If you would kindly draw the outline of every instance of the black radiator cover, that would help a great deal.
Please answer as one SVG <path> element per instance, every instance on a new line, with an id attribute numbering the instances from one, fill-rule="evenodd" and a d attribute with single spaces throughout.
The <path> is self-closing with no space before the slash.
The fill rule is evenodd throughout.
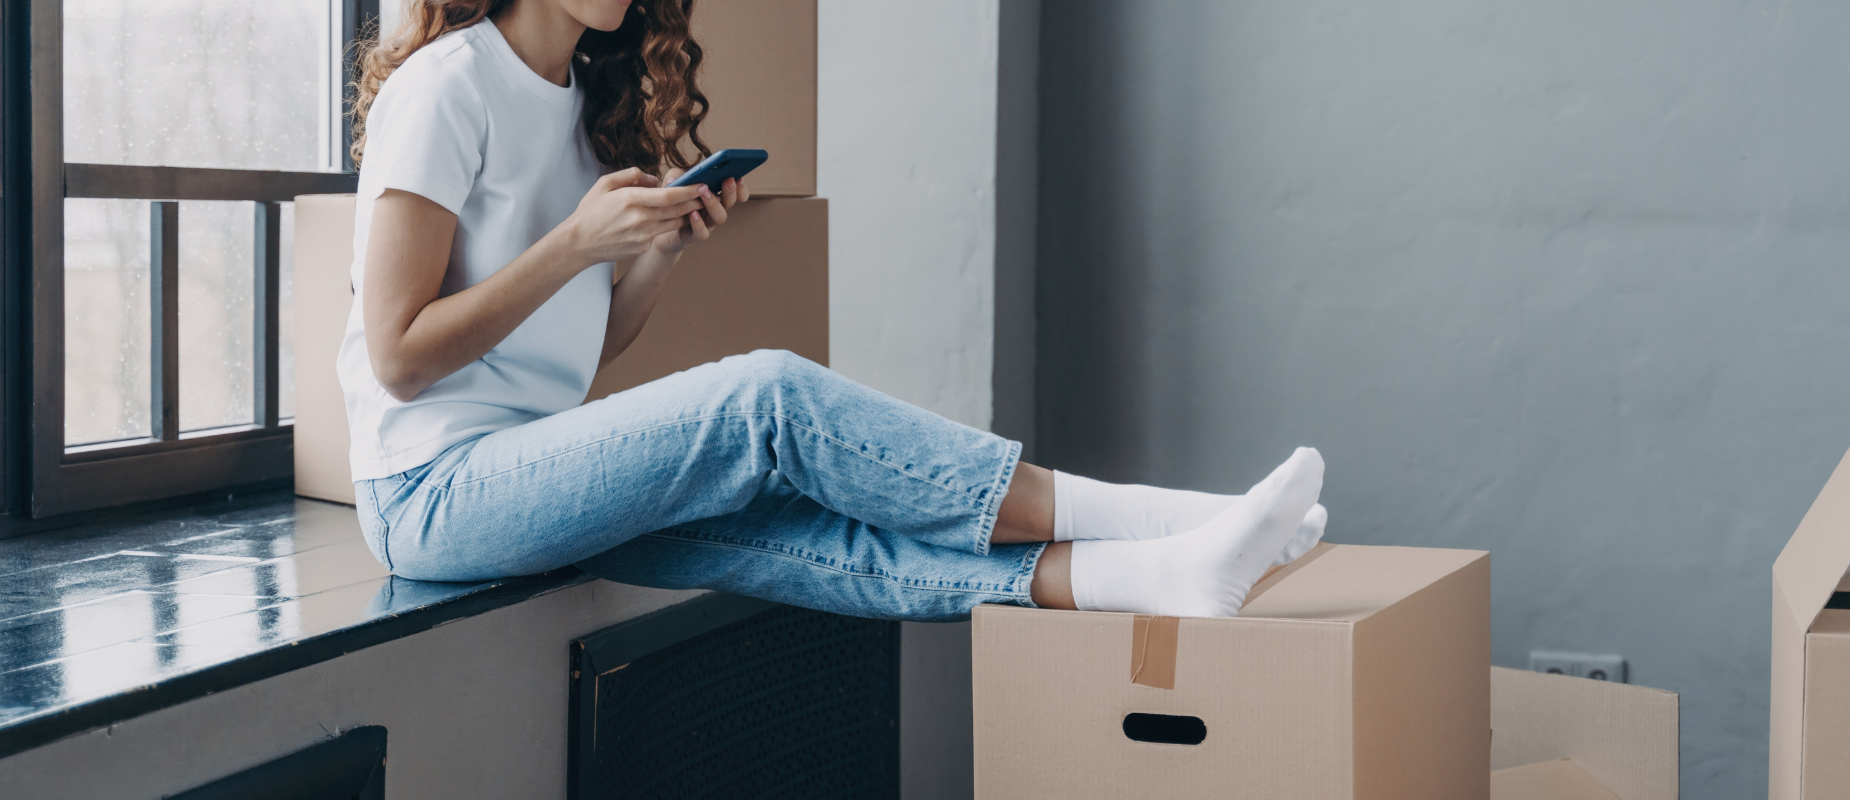
<path id="1" fill-rule="evenodd" d="M 573 641 L 568 788 L 572 800 L 667 798 L 898 798 L 898 623 L 837 615 L 714 593 Z"/>

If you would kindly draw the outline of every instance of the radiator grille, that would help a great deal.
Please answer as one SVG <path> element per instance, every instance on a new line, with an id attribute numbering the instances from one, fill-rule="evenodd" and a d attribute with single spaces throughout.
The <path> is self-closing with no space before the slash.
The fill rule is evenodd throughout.
<path id="1" fill-rule="evenodd" d="M 766 604 L 764 610 L 633 657 L 610 644 L 626 639 L 616 630 L 606 638 L 602 660 L 594 643 L 581 648 L 581 661 L 596 672 L 579 675 L 592 697 L 579 722 L 591 721 L 595 730 L 577 732 L 582 744 L 577 797 L 626 799 L 897 797 L 897 624 Z M 672 627 L 657 623 L 653 637 Z M 698 629 L 699 610 L 686 610 L 692 617 Z"/>

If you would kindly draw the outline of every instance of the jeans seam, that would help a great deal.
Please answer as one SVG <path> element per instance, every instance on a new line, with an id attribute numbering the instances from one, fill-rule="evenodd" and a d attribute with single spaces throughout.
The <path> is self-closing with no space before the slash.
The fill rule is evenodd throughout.
<path id="1" fill-rule="evenodd" d="M 983 582 L 953 582 L 943 581 L 923 582 L 878 569 L 864 570 L 849 569 L 826 561 L 820 555 L 796 548 L 785 548 L 758 541 L 730 539 L 687 529 L 670 529 L 671 533 L 660 531 L 645 534 L 641 537 L 751 550 L 800 561 L 852 577 L 880 579 L 909 589 L 940 592 L 990 594 L 1014 599 L 1020 594 L 1019 590 L 1011 587 Z"/>
<path id="2" fill-rule="evenodd" d="M 1007 452 L 997 477 L 992 481 L 986 502 L 978 519 L 974 551 L 979 555 L 987 556 L 990 552 L 994 528 L 999 518 L 1000 506 L 1006 495 L 1019 462 L 1022 446 L 1020 442 L 1009 440 Z"/>
<path id="3" fill-rule="evenodd" d="M 821 430 L 776 412 L 754 412 L 743 411 L 719 413 L 688 418 L 627 431 L 582 443 L 574 447 L 530 461 L 524 462 L 492 474 L 457 482 L 445 481 L 445 488 L 479 483 L 521 469 L 607 443 L 658 430 L 727 418 L 744 417 L 767 417 L 811 433 L 844 451 L 918 481 L 986 505 L 998 505 L 1000 500 L 992 496 L 987 500 L 978 494 L 961 490 L 913 473 L 898 465 L 873 457 L 841 440 L 831 436 Z M 1012 473 L 1014 459 L 1007 459 L 1006 471 Z M 1012 451 L 1019 453 L 1020 443 L 1010 442 Z"/>
<path id="4" fill-rule="evenodd" d="M 1039 560 L 1049 543 L 1044 542 L 1030 548 L 1024 555 L 1015 580 L 1015 587 L 1013 591 L 1023 605 L 1028 608 L 1040 608 L 1032 599 L 1031 592 L 1032 579 Z M 1020 585 L 1025 582 L 1029 585 L 1025 588 Z"/>
<path id="5" fill-rule="evenodd" d="M 367 488 L 372 497 L 373 513 L 378 516 L 381 527 L 380 547 L 381 553 L 381 559 L 389 573 L 393 568 L 390 553 L 390 537 L 392 526 L 385 516 L 379 502 L 377 491 L 377 482 L 369 480 L 367 484 Z"/>

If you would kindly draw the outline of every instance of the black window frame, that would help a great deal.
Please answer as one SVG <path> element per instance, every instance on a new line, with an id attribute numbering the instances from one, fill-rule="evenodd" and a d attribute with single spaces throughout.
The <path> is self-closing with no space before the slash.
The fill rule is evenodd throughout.
<path id="1" fill-rule="evenodd" d="M 63 161 L 63 0 L 0 0 L 0 62 L 5 66 L 0 81 L 0 251 L 4 252 L 4 280 L 0 280 L 0 483 L 5 490 L 0 512 L 34 520 L 93 516 L 99 511 L 234 490 L 285 486 L 293 475 L 293 428 L 277 414 L 280 204 L 298 195 L 354 192 L 358 178 L 342 146 L 342 172 L 300 172 L 82 164 Z M 146 438 L 71 447 L 65 444 L 64 339 L 64 201 L 68 198 L 147 199 L 150 211 L 152 435 Z M 255 391 L 254 424 L 182 433 L 178 429 L 178 201 L 253 201 Z M 340 12 L 342 86 L 351 87 L 353 44 L 379 21 L 378 0 L 333 0 Z M 352 103 L 351 89 L 342 89 L 342 119 Z M 337 123 L 344 146 L 349 126 Z"/>

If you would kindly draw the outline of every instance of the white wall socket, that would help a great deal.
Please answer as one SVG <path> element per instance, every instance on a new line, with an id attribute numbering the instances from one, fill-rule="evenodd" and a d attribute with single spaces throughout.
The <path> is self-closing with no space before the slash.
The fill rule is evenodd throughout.
<path id="1" fill-rule="evenodd" d="M 1622 656 L 1605 654 L 1591 654 L 1555 651 L 1538 651 L 1531 651 L 1529 669 L 1533 671 L 1624 683 L 1628 682 L 1627 663 Z"/>

